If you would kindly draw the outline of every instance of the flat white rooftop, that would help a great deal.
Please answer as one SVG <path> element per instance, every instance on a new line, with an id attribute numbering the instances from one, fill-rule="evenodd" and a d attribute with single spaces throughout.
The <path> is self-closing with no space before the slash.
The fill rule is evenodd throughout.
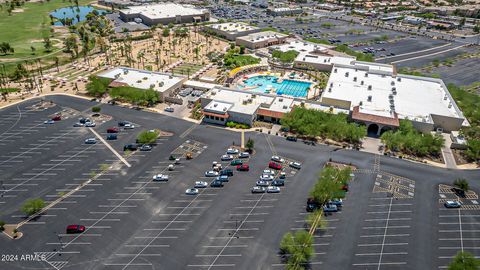
<path id="1" fill-rule="evenodd" d="M 244 91 L 225 88 L 215 88 L 208 92 L 201 97 L 212 99 L 212 101 L 219 101 L 217 102 L 232 104 L 232 106 L 229 111 L 247 114 L 254 114 L 261 104 L 270 104 L 274 101 L 275 97 L 272 96 L 260 95 L 256 93 L 251 93 Z"/>
<path id="2" fill-rule="evenodd" d="M 323 65 L 332 64 L 330 65 L 337 64 L 348 65 L 355 61 L 355 58 L 351 57 L 338 56 L 334 56 L 323 54 L 315 54 L 301 53 L 296 57 L 295 61 L 297 62 L 301 62 L 315 64 L 325 64 Z"/>
<path id="3" fill-rule="evenodd" d="M 225 23 L 209 25 L 207 27 L 229 33 L 233 34 L 255 30 L 259 30 L 259 28 L 254 26 L 249 25 L 244 23 L 240 23 L 228 22 L 226 23 Z"/>
<path id="4" fill-rule="evenodd" d="M 321 44 L 317 44 L 305 41 L 295 40 L 293 40 L 285 44 L 272 46 L 269 48 L 272 50 L 279 50 L 283 52 L 294 50 L 301 53 L 303 52 L 305 53 L 309 53 L 315 51 L 324 51 L 330 48 Z"/>
<path id="5" fill-rule="evenodd" d="M 205 106 L 204 110 L 215 113 L 224 114 L 228 112 L 233 105 L 234 104 L 222 101 L 213 100 L 206 106 Z"/>
<path id="6" fill-rule="evenodd" d="M 135 6 L 128 7 L 128 9 L 122 9 L 121 12 L 128 14 L 141 14 L 151 19 L 171 18 L 178 16 L 189 16 L 200 15 L 208 11 L 205 10 L 197 9 L 192 6 L 188 5 L 183 5 L 172 3 L 164 3 L 160 4 Z"/>
<path id="7" fill-rule="evenodd" d="M 157 91 L 162 92 L 166 91 L 170 89 L 177 84 L 186 78 L 178 76 L 173 76 L 168 74 L 134 69 L 123 67 L 118 67 L 111 70 L 98 74 L 99 77 L 109 78 L 114 80 L 114 82 L 121 84 L 125 84 L 132 87 L 143 89 L 148 89 L 152 88 Z"/>
<path id="8" fill-rule="evenodd" d="M 399 118 L 423 122 L 431 122 L 430 115 L 432 114 L 457 118 L 464 118 L 456 108 L 445 86 L 441 80 L 437 79 L 419 77 L 403 75 L 398 75 L 394 77 L 390 74 L 372 73 L 362 69 L 357 69 L 356 66 L 334 66 L 334 70 L 331 74 L 325 90 L 322 95 L 322 102 L 327 98 L 352 102 L 349 109 L 361 104 L 360 111 L 371 114 L 383 116 L 391 116 L 391 104 L 394 105 L 393 109 L 397 113 Z M 368 73 L 367 77 L 364 75 Z"/>
<path id="9" fill-rule="evenodd" d="M 280 38 L 286 38 L 288 35 L 272 31 L 265 31 L 263 32 L 259 32 L 250 34 L 245 36 L 239 37 L 237 39 L 243 40 L 254 43 L 266 41 L 270 40 L 274 41 Z"/>

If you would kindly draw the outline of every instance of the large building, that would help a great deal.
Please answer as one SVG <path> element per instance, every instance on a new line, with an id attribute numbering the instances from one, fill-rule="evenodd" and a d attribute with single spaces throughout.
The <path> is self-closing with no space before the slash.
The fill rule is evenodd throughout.
<path id="1" fill-rule="evenodd" d="M 235 41 L 237 37 L 245 36 L 254 33 L 262 31 L 260 28 L 246 24 L 241 22 L 237 23 L 231 22 L 226 22 L 228 23 L 214 24 L 205 26 L 205 30 L 210 31 L 214 33 L 219 36 L 232 41 Z"/>
<path id="2" fill-rule="evenodd" d="M 164 3 L 160 4 L 136 6 L 131 6 L 126 9 L 119 10 L 121 20 L 128 22 L 133 21 L 142 23 L 149 26 L 161 24 L 166 25 L 171 23 L 178 24 L 208 21 L 210 17 L 209 11 L 205 9 L 198 9 L 192 6 L 176 4 L 174 3 Z"/>
<path id="3" fill-rule="evenodd" d="M 250 49 L 257 49 L 266 47 L 285 43 L 288 35 L 272 31 L 265 31 L 263 32 L 259 32 L 250 34 L 245 36 L 237 37 L 236 40 L 236 44 L 240 46 L 244 46 Z"/>
<path id="4" fill-rule="evenodd" d="M 118 67 L 98 74 L 99 77 L 112 79 L 110 85 L 111 87 L 128 86 L 140 89 L 152 89 L 158 92 L 160 96 L 160 100 L 164 101 L 166 97 L 170 96 L 174 91 L 182 87 L 183 83 L 187 81 L 187 77 L 177 75 L 173 76 L 169 74 L 135 69 L 124 67 Z"/>
<path id="5" fill-rule="evenodd" d="M 294 8 L 286 7 L 281 7 L 277 8 L 271 8 L 267 9 L 267 14 L 274 16 L 287 16 L 298 15 L 303 13 L 303 9 L 299 7 Z"/>
<path id="6" fill-rule="evenodd" d="M 441 79 L 397 74 L 395 68 L 391 65 L 356 61 L 350 65 L 340 64 L 335 64 L 326 87 L 321 97 L 321 104 L 351 111 L 351 120 L 366 124 L 370 132 L 379 134 L 385 130 L 398 128 L 400 119 L 410 120 L 417 129 L 423 132 L 427 132 L 439 129 L 446 131 L 453 131 L 458 130 L 464 125 L 468 125 L 468 123 Z"/>

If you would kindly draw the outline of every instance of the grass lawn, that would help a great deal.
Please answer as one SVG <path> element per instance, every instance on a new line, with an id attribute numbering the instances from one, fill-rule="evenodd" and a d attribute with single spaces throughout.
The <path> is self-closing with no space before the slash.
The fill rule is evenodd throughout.
<path id="1" fill-rule="evenodd" d="M 174 73 L 177 74 L 188 75 L 188 74 L 192 75 L 203 67 L 202 65 L 193 64 L 189 63 L 183 63 L 178 66 L 174 68 L 173 69 Z M 188 71 L 189 69 L 189 73 Z"/>
<path id="2" fill-rule="evenodd" d="M 15 50 L 16 53 L 4 56 L 0 55 L 0 59 L 11 58 L 24 58 L 37 57 L 45 54 L 43 43 L 43 38 L 49 35 L 51 26 L 50 23 L 49 13 L 58 8 L 74 5 L 68 1 L 56 0 L 41 3 L 39 2 L 32 3 L 26 2 L 23 6 L 19 7 L 9 16 L 5 7 L 0 12 L 0 42 L 8 42 Z M 90 0 L 79 0 L 79 5 L 84 5 L 92 1 Z M 31 46 L 36 47 L 36 55 L 31 54 Z M 54 45 L 53 51 L 58 50 Z M 52 41 L 53 45 L 59 41 Z M 24 12 L 15 12 L 21 10 L 22 8 Z M 51 39 L 56 38 L 51 36 Z"/>

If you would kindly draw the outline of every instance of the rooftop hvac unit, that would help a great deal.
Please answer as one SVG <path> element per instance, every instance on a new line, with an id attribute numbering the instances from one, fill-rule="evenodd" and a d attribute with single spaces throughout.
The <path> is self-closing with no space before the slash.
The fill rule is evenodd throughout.
<path id="1" fill-rule="evenodd" d="M 397 79 L 398 82 L 401 82 L 401 78 L 399 76 Z"/>
<path id="2" fill-rule="evenodd" d="M 359 106 L 362 106 L 363 105 L 363 101 L 360 101 L 359 104 Z"/>
<path id="3" fill-rule="evenodd" d="M 372 100 L 372 96 L 368 96 L 367 99 L 368 102 L 371 102 Z"/>
<path id="4" fill-rule="evenodd" d="M 150 87 L 148 88 L 154 88 L 155 86 L 155 84 L 150 84 Z"/>
<path id="5" fill-rule="evenodd" d="M 365 77 L 368 77 L 368 73 L 365 73 Z"/>
<path id="6" fill-rule="evenodd" d="M 395 106 L 396 105 L 392 104 L 390 105 L 390 109 L 394 111 L 395 110 Z"/>
<path id="7" fill-rule="evenodd" d="M 327 61 L 327 59 L 324 59 L 324 63 L 328 62 Z"/>
<path id="8" fill-rule="evenodd" d="M 253 102 L 253 98 L 252 100 L 251 98 L 247 100 L 249 103 Z"/>
<path id="9" fill-rule="evenodd" d="M 212 90 L 211 95 L 216 95 L 216 93 L 217 92 L 213 91 Z"/>
<path id="10" fill-rule="evenodd" d="M 389 94 L 388 98 L 390 99 L 388 100 L 393 100 L 393 98 L 394 98 L 392 94 Z"/>
<path id="11" fill-rule="evenodd" d="M 345 75 L 345 77 L 348 77 L 349 76 L 349 72 L 346 72 Z"/>
<path id="12" fill-rule="evenodd" d="M 282 108 L 285 110 L 288 109 L 288 106 L 284 105 Z"/>
<path id="13" fill-rule="evenodd" d="M 125 75 L 128 74 L 129 70 L 127 69 L 126 68 L 123 72 Z"/>
<path id="14" fill-rule="evenodd" d="M 448 96 L 446 94 L 443 99 L 446 100 L 448 99 Z"/>
<path id="15" fill-rule="evenodd" d="M 283 102 L 283 98 L 279 98 L 279 102 Z"/>
<path id="16" fill-rule="evenodd" d="M 360 81 L 362 82 L 359 84 L 364 85 L 364 81 Z"/>
<path id="17" fill-rule="evenodd" d="M 217 107 L 219 105 L 216 103 L 214 103 L 213 107 Z"/>
<path id="18" fill-rule="evenodd" d="M 226 111 L 228 109 L 225 107 L 224 106 L 223 111 Z"/>
<path id="19" fill-rule="evenodd" d="M 452 107 L 452 103 L 449 103 L 448 108 L 451 108 Z"/>
<path id="20" fill-rule="evenodd" d="M 331 82 L 330 85 L 330 87 L 333 87 L 333 82 Z"/>
<path id="21" fill-rule="evenodd" d="M 332 88 L 330 87 L 328 90 L 328 92 L 332 92 Z"/>
<path id="22" fill-rule="evenodd" d="M 251 96 L 252 98 L 256 98 L 256 94 L 252 94 Z"/>
<path id="23" fill-rule="evenodd" d="M 359 69 L 355 69 L 355 72 L 359 71 L 357 70 Z"/>
<path id="24" fill-rule="evenodd" d="M 391 81 L 391 84 L 392 86 L 395 85 L 395 81 Z"/>
<path id="25" fill-rule="evenodd" d="M 368 85 L 368 90 L 372 90 L 372 85 Z"/>
<path id="26" fill-rule="evenodd" d="M 337 72 L 337 68 L 335 68 L 334 71 L 335 74 Z"/>
<path id="27" fill-rule="evenodd" d="M 357 81 L 357 77 L 354 77 L 353 80 L 355 83 Z"/>

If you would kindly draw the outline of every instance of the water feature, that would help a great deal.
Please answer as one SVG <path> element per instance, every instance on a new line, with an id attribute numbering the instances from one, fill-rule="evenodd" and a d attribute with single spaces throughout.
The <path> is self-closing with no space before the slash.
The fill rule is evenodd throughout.
<path id="1" fill-rule="evenodd" d="M 94 10 L 95 10 L 100 14 L 104 14 L 108 12 L 105 10 L 97 9 L 91 6 L 72 6 L 70 7 L 66 7 L 54 10 L 54 11 L 49 14 L 58 20 L 58 21 L 54 22 L 54 25 L 58 26 L 62 26 L 63 25 L 61 21 L 60 20 L 69 18 L 73 20 L 72 24 L 76 24 L 85 20 L 86 20 L 86 15 Z"/>

